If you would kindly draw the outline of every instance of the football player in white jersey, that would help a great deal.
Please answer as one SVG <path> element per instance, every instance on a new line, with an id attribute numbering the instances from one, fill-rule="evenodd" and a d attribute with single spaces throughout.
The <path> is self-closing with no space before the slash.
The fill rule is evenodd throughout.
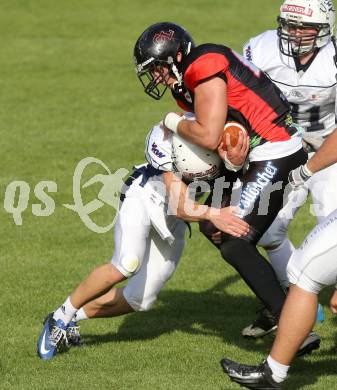
<path id="1" fill-rule="evenodd" d="M 146 156 L 148 163 L 135 168 L 122 190 L 121 203 L 115 229 L 115 250 L 111 262 L 98 267 L 81 283 L 58 309 L 48 315 L 38 340 L 37 349 L 40 359 L 49 360 L 55 356 L 59 347 L 67 343 L 76 344 L 80 342 L 76 321 L 87 318 L 114 316 L 141 310 L 149 310 L 163 286 L 175 270 L 181 257 L 184 245 L 184 234 L 187 226 L 185 222 L 210 220 L 222 231 L 237 237 L 248 234 L 249 225 L 234 214 L 235 208 L 231 207 L 216 209 L 197 203 L 187 195 L 189 190 L 185 183 L 173 172 L 172 147 L 172 135 L 165 133 L 160 123 L 151 130 L 146 143 Z M 184 171 L 189 170 L 189 177 L 195 176 L 206 181 L 213 179 L 220 173 L 221 159 L 216 153 L 193 145 L 189 146 L 183 140 L 179 140 L 179 148 L 174 159 L 180 159 L 185 165 Z M 233 163 L 244 163 L 248 150 L 248 143 L 242 139 L 234 148 L 227 144 L 227 150 L 234 158 Z M 111 290 L 112 286 L 128 278 L 129 282 L 124 288 Z M 202 165 L 199 169 L 196 165 L 200 159 Z M 184 159 L 179 155 L 185 152 Z"/>
<path id="2" fill-rule="evenodd" d="M 308 151 L 313 153 L 319 149 L 323 141 L 336 127 L 336 43 L 333 35 L 335 26 L 335 9 L 332 0 L 287 0 L 282 4 L 278 21 L 279 25 L 277 30 L 270 30 L 250 39 L 244 47 L 244 56 L 269 75 L 271 79 L 282 91 L 292 106 L 292 113 L 294 122 L 303 128 L 303 139 Z M 298 208 L 305 203 L 309 190 L 312 197 L 312 210 L 319 223 L 337 207 L 337 163 L 311 177 L 312 173 L 306 168 L 302 168 L 302 175 L 308 178 L 307 187 L 293 193 L 289 197 L 288 202 L 280 212 L 272 225 L 259 242 L 266 250 L 281 283 L 287 288 L 289 282 L 286 271 L 287 264 L 294 248 L 287 235 L 288 226 Z M 250 337 L 261 337 L 277 327 L 276 320 L 263 309 L 259 318 L 243 330 L 243 335 Z"/>
<path id="3" fill-rule="evenodd" d="M 315 322 L 317 306 L 317 296 L 323 287 L 335 284 L 337 279 L 337 209 L 315 227 L 307 236 L 299 249 L 295 250 L 290 259 L 287 270 L 290 283 L 290 290 L 282 310 L 276 339 L 269 355 L 265 361 L 259 366 L 245 365 L 225 358 L 220 362 L 224 370 L 232 380 L 247 388 L 258 389 L 281 389 L 283 382 L 286 378 L 291 363 L 299 346 L 308 334 Z M 290 173 L 289 181 L 297 189 L 305 184 L 308 179 L 303 173 L 303 168 L 313 172 L 317 172 L 337 162 L 337 130 L 335 130 L 322 145 L 319 150 L 302 168 L 300 167 Z M 337 284 L 330 300 L 330 310 L 337 315 Z"/>
<path id="4" fill-rule="evenodd" d="M 288 265 L 288 276 L 291 284 L 287 298 L 282 310 L 276 338 L 270 354 L 264 362 L 258 366 L 245 365 L 228 359 L 223 359 L 221 363 L 224 370 L 232 380 L 247 388 L 258 389 L 281 389 L 283 381 L 286 379 L 289 368 L 298 348 L 311 330 L 316 319 L 318 293 L 326 286 L 335 285 L 337 278 L 337 210 L 335 210 L 314 228 L 304 240 L 301 246 L 293 252 Z M 333 313 L 337 314 L 337 290 L 335 289 L 330 301 L 330 307 Z"/>

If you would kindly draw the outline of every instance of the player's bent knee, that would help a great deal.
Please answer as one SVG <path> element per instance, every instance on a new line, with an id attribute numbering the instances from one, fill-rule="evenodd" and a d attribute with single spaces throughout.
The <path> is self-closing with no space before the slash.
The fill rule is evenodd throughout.
<path id="1" fill-rule="evenodd" d="M 264 234 L 258 243 L 258 245 L 263 247 L 263 248 L 267 250 L 271 250 L 276 249 L 281 246 L 283 242 L 287 239 L 287 229 L 288 225 L 283 222 L 285 221 L 281 220 L 275 220 L 271 226 L 269 228 Z"/>
<path id="2" fill-rule="evenodd" d="M 139 269 L 141 264 L 139 258 L 136 256 L 129 255 L 121 258 L 119 263 L 117 267 L 121 273 L 127 277 L 130 277 L 136 273 Z"/>
<path id="3" fill-rule="evenodd" d="M 199 228 L 200 232 L 206 236 L 208 238 L 210 238 L 218 229 L 209 221 L 202 221 L 200 222 L 199 223 Z"/>
<path id="4" fill-rule="evenodd" d="M 311 293 L 318 295 L 319 293 L 325 286 L 320 283 L 319 282 L 314 280 L 308 276 L 302 273 L 299 277 L 288 271 L 288 275 L 289 281 L 291 284 L 295 285 L 305 291 Z"/>
<path id="5" fill-rule="evenodd" d="M 138 311 L 149 311 L 153 306 L 157 299 L 157 297 L 155 297 L 155 298 L 142 303 L 139 307 Z"/>
<path id="6" fill-rule="evenodd" d="M 250 244 L 246 241 L 238 238 L 225 238 L 220 247 L 220 251 L 223 258 L 230 264 L 235 267 L 236 263 L 237 256 L 236 255 L 238 251 L 242 252 L 242 245 L 248 245 Z"/>
<path id="7" fill-rule="evenodd" d="M 142 296 L 136 297 L 135 296 L 129 297 L 125 296 L 127 303 L 131 306 L 134 311 L 149 311 L 153 306 L 157 299 L 157 296 L 147 297 L 147 298 Z"/>

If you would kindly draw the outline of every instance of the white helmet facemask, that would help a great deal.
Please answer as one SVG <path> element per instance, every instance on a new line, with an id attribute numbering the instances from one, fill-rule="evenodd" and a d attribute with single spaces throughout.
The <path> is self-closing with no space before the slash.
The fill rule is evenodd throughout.
<path id="1" fill-rule="evenodd" d="M 329 43 L 334 33 L 335 23 L 335 8 L 332 0 L 286 0 L 282 5 L 280 9 L 280 15 L 278 18 L 279 27 L 278 28 L 279 43 L 280 51 L 287 56 L 300 56 L 313 51 L 324 46 Z M 314 33 L 310 32 L 306 33 L 305 29 L 315 29 Z M 298 29 L 302 29 L 300 34 L 295 33 Z"/>

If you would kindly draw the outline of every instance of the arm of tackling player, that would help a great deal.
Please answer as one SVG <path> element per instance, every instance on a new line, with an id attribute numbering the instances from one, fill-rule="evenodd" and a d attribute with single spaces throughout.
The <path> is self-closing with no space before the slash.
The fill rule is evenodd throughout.
<path id="1" fill-rule="evenodd" d="M 337 162 L 337 130 L 336 128 L 323 143 L 319 149 L 307 163 L 308 169 L 313 173 L 321 170 Z"/>
<path id="2" fill-rule="evenodd" d="M 324 142 L 317 152 L 309 159 L 307 163 L 301 166 L 290 172 L 289 177 L 289 181 L 293 188 L 298 188 L 302 186 L 313 174 L 337 162 L 337 130 L 336 128 Z"/>
<path id="3" fill-rule="evenodd" d="M 235 215 L 236 207 L 228 207 L 220 209 L 216 209 L 205 205 L 201 205 L 193 200 L 188 195 L 188 188 L 184 182 L 172 172 L 165 172 L 163 176 L 169 198 L 169 206 L 171 210 L 176 212 L 177 217 L 189 222 L 197 222 L 205 220 L 211 221 L 219 230 L 237 237 L 239 237 L 247 234 L 249 230 L 249 225 L 244 221 Z"/>

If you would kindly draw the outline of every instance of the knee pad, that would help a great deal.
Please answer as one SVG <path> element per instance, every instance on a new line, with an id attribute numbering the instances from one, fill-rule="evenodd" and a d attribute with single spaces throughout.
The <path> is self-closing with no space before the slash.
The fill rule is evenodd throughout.
<path id="1" fill-rule="evenodd" d="M 132 275 L 136 273 L 140 266 L 140 261 L 137 256 L 132 256 L 128 255 L 130 256 L 125 256 L 120 259 L 119 266 L 121 269 L 120 271 L 127 277 L 131 277 Z"/>
<path id="2" fill-rule="evenodd" d="M 258 243 L 258 245 L 266 249 L 275 248 L 279 247 L 284 241 L 287 237 L 287 231 L 290 221 L 291 220 L 286 219 L 276 218 L 272 224 L 264 234 Z"/>

